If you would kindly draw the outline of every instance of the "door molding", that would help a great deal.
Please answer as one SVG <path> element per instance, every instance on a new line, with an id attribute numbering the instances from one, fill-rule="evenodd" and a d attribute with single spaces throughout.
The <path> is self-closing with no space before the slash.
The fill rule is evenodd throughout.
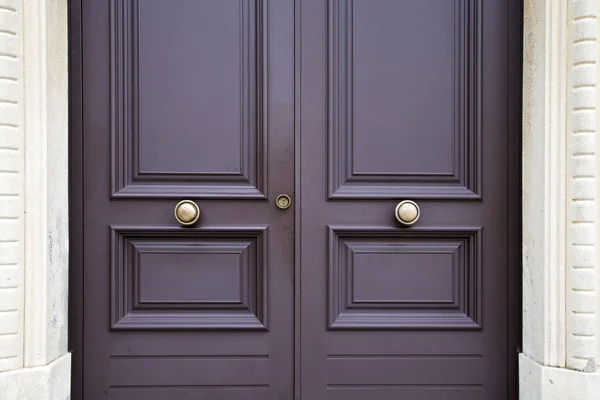
<path id="1" fill-rule="evenodd" d="M 523 352 L 520 356 L 521 391 L 526 399 L 543 393 L 550 398 L 565 398 L 574 393 L 583 398 L 590 398 L 600 391 L 600 349 L 598 345 L 600 304 L 598 263 L 600 259 L 598 240 L 598 162 L 600 122 L 598 58 L 599 50 L 600 4 L 594 0 L 544 2 L 537 0 L 525 0 L 524 16 L 523 115 Z"/>
<path id="2" fill-rule="evenodd" d="M 522 97 L 523 78 L 522 74 L 523 56 L 523 0 L 509 1 L 509 34 L 508 79 L 509 83 L 507 112 L 509 137 L 508 142 L 509 159 L 508 168 L 508 189 L 507 193 L 508 213 L 508 251 L 509 255 L 508 282 L 508 308 L 510 325 L 508 327 L 508 367 L 509 389 L 514 399 L 519 399 L 519 381 L 518 354 L 522 346 L 522 262 Z"/>

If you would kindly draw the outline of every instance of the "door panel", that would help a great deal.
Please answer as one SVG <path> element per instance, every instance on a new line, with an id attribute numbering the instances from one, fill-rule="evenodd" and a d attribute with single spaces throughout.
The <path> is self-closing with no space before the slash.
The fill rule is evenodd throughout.
<path id="1" fill-rule="evenodd" d="M 301 211 L 301 395 L 307 399 L 506 399 L 508 395 L 507 360 L 507 140 L 507 5 L 506 1 L 449 0 L 302 0 L 301 5 L 302 20 L 301 57 Z M 420 220 L 411 227 L 400 225 L 393 214 L 397 203 L 410 198 L 420 206 Z"/>
<path id="2" fill-rule="evenodd" d="M 82 10 L 83 43 L 84 189 L 84 388 L 85 400 L 202 398 L 235 399 L 291 398 L 293 394 L 293 348 L 294 207 L 282 212 L 273 203 L 279 193 L 293 194 L 294 48 L 293 1 L 241 0 L 84 0 Z M 199 222 L 190 227 L 182 227 L 175 219 L 174 208 L 181 199 L 195 200 L 201 211 Z"/>
<path id="3" fill-rule="evenodd" d="M 264 198 L 266 187 L 267 145 L 264 115 L 267 98 L 266 85 L 265 48 L 267 20 L 262 1 L 209 1 L 179 0 L 174 3 L 157 0 L 113 0 L 111 6 L 111 76 L 112 102 L 115 112 L 112 117 L 113 187 L 113 197 L 179 197 L 183 196 L 239 198 Z"/>
<path id="4" fill-rule="evenodd" d="M 391 199 L 406 196 L 422 198 L 479 198 L 480 109 L 479 96 L 481 8 L 478 1 L 388 1 L 331 0 L 328 11 L 328 77 L 329 195 L 331 199 Z"/>
<path id="5" fill-rule="evenodd" d="M 329 278 L 328 292 L 329 314 L 329 329 L 476 329 L 480 328 L 480 255 L 480 228 L 450 230 L 413 228 L 407 229 L 338 226 L 329 228 Z"/>
<path id="6" fill-rule="evenodd" d="M 176 329 L 266 329 L 268 300 L 265 278 L 269 269 L 267 247 L 267 227 L 252 228 L 238 227 L 234 230 L 205 228 L 200 231 L 194 231 L 178 228 L 165 228 L 161 229 L 112 227 L 112 241 L 111 318 L 113 330 Z"/>

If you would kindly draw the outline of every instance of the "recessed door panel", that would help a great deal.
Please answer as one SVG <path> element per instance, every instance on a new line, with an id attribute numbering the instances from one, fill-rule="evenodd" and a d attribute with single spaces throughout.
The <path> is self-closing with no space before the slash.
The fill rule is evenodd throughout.
<path id="1" fill-rule="evenodd" d="M 353 227 L 335 226 L 329 228 L 329 279 L 328 292 L 329 314 L 329 329 L 463 329 L 481 329 L 479 316 L 481 291 L 480 227 L 459 227 L 452 229 L 402 229 L 386 227 Z"/>
<path id="2" fill-rule="evenodd" d="M 155 329 L 267 329 L 268 294 L 265 280 L 268 274 L 267 227 L 226 229 L 208 228 L 193 231 L 169 228 L 112 227 L 112 252 L 111 291 L 112 329 L 144 330 Z"/>
<path id="3" fill-rule="evenodd" d="M 264 44 L 268 21 L 263 0 L 179 0 L 172 2 L 157 0 L 112 0 L 111 5 L 111 53 L 113 197 L 179 197 L 183 196 L 235 198 L 264 198 L 266 189 L 265 168 L 267 163 L 265 114 L 266 88 Z"/>
<path id="4" fill-rule="evenodd" d="M 480 131 L 481 5 L 478 0 L 460 1 L 437 0 L 429 1 L 397 1 L 331 0 L 328 9 L 328 74 L 329 198 L 334 199 L 387 199 L 409 196 L 413 198 L 463 198 L 476 199 L 480 197 Z"/>

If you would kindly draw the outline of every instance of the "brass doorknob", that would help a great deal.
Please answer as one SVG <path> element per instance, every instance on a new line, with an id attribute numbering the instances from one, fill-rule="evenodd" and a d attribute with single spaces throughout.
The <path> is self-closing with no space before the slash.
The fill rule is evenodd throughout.
<path id="1" fill-rule="evenodd" d="M 291 203 L 291 199 L 288 195 L 284 194 L 280 194 L 276 199 L 275 202 L 278 208 L 284 210 L 290 207 Z"/>
<path id="2" fill-rule="evenodd" d="M 196 203 L 190 200 L 182 200 L 175 206 L 174 213 L 175 217 L 179 223 L 185 226 L 191 225 L 195 223 L 199 219 L 200 215 L 200 210 Z"/>
<path id="3" fill-rule="evenodd" d="M 399 222 L 404 225 L 412 225 L 417 222 L 420 216 L 420 209 L 418 205 L 414 201 L 408 200 L 404 200 L 397 205 L 395 211 L 395 216 L 398 221 Z"/>

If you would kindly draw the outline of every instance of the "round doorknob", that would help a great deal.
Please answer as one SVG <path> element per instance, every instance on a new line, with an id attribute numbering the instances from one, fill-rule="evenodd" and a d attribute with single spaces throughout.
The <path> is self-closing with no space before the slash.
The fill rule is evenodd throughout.
<path id="1" fill-rule="evenodd" d="M 291 203 L 291 199 L 288 195 L 284 194 L 280 194 L 276 199 L 275 202 L 278 208 L 284 210 L 290 207 Z"/>
<path id="2" fill-rule="evenodd" d="M 398 221 L 399 222 L 404 225 L 412 225 L 417 222 L 420 216 L 420 209 L 418 205 L 414 201 L 408 200 L 404 200 L 397 205 L 395 211 L 395 216 Z"/>
<path id="3" fill-rule="evenodd" d="M 174 213 L 175 217 L 179 223 L 186 226 L 194 224 L 198 220 L 200 216 L 200 210 L 196 203 L 190 200 L 182 200 L 175 206 Z"/>

